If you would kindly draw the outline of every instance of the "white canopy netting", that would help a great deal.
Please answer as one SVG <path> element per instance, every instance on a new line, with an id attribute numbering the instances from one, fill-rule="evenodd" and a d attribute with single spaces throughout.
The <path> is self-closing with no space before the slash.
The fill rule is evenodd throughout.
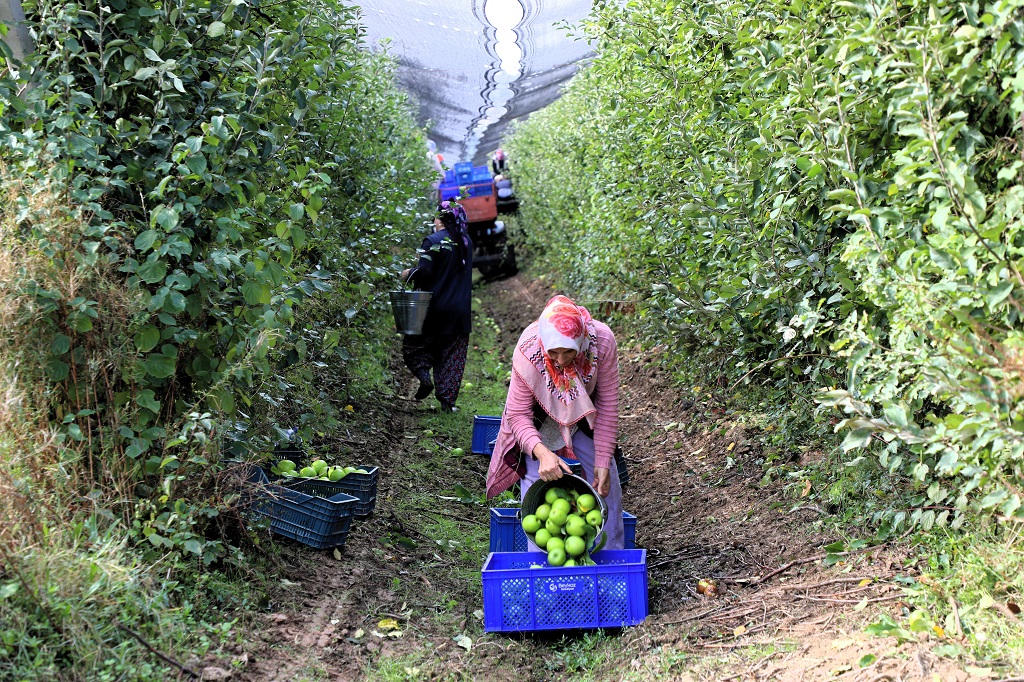
<path id="1" fill-rule="evenodd" d="M 418 103 L 420 119 L 448 165 L 465 160 L 481 166 L 499 143 L 508 125 L 557 99 L 561 88 L 591 51 L 586 42 L 569 37 L 562 24 L 574 25 L 589 14 L 592 0 L 362 0 L 363 21 L 367 27 L 367 42 L 373 47 L 385 42 L 388 51 L 399 59 L 399 81 Z"/>

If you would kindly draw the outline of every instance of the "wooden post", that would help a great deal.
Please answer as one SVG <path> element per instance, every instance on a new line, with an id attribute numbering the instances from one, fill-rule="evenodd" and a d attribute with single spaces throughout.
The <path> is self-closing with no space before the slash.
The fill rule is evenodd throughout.
<path id="1" fill-rule="evenodd" d="M 19 0 L 0 0 L 0 22 L 7 26 L 8 32 L 4 40 L 12 50 L 14 58 L 20 61 L 27 55 L 35 49 L 29 32 L 25 24 L 25 15 Z"/>

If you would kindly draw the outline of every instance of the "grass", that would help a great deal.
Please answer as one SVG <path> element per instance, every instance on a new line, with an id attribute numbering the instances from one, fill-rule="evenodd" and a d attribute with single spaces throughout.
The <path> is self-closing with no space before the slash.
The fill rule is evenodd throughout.
<path id="1" fill-rule="evenodd" d="M 933 627 L 929 635 L 943 655 L 987 666 L 1007 674 L 1024 672 L 1024 626 L 1013 611 L 1024 605 L 1024 545 L 1021 541 L 1022 524 L 985 526 L 956 533 L 947 531 L 920 537 L 915 558 L 920 574 L 914 583 L 905 588 L 909 603 Z M 962 637 L 958 635 L 957 616 Z"/>

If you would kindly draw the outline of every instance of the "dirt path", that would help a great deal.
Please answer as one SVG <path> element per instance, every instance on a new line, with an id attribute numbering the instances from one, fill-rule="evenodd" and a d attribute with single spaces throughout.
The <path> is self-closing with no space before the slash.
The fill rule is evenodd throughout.
<path id="1" fill-rule="evenodd" d="M 643 625 L 616 633 L 506 637 L 482 632 L 479 567 L 487 550 L 488 509 L 481 496 L 487 459 L 467 453 L 453 458 L 449 443 L 426 437 L 431 457 L 424 455 L 424 426 L 462 428 L 470 414 L 438 416 L 419 404 L 401 400 L 390 406 L 358 406 L 353 426 L 364 459 L 381 466 L 380 491 L 374 516 L 356 523 L 341 554 L 284 546 L 280 599 L 264 613 L 250 615 L 241 650 L 249 661 L 236 677 L 251 681 L 387 679 L 557 680 L 571 677 L 599 680 L 824 680 L 978 680 L 930 652 L 929 641 L 898 646 L 893 638 L 867 637 L 862 628 L 886 612 L 899 618 L 903 605 L 895 577 L 912 575 L 897 547 L 866 549 L 833 558 L 833 566 L 824 566 L 825 546 L 839 538 L 818 507 L 800 504 L 799 485 L 789 492 L 781 482 L 764 483 L 758 434 L 745 429 L 713 397 L 683 401 L 665 371 L 663 351 L 643 351 L 620 333 L 621 441 L 632 467 L 623 507 L 637 516 L 636 544 L 648 550 L 650 616 Z M 520 276 L 479 288 L 480 312 L 500 329 L 497 354 L 503 362 L 521 328 L 534 318 L 551 293 L 540 282 Z M 697 594 L 700 580 L 714 581 L 718 595 Z"/>

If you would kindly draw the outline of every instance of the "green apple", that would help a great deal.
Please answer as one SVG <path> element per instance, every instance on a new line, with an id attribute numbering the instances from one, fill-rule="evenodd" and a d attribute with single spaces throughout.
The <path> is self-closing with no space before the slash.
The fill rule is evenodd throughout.
<path id="1" fill-rule="evenodd" d="M 567 520 L 567 512 L 560 507 L 553 507 L 549 515 L 548 520 L 549 522 L 553 522 L 556 526 L 561 527 L 565 525 Z"/>
<path id="2" fill-rule="evenodd" d="M 571 506 L 569 501 L 563 498 L 556 499 L 551 505 L 552 511 L 559 511 L 566 516 L 571 512 Z"/>
<path id="3" fill-rule="evenodd" d="M 564 548 L 567 554 L 573 557 L 581 556 L 586 550 L 586 541 L 581 537 L 580 537 L 574 535 L 567 538 L 564 542 Z"/>
<path id="4" fill-rule="evenodd" d="M 536 533 L 534 539 L 534 543 L 539 549 L 546 550 L 547 543 L 550 541 L 551 537 L 550 533 L 545 528 L 541 528 Z"/>
<path id="5" fill-rule="evenodd" d="M 566 532 L 571 536 L 576 536 L 581 537 L 585 535 L 588 525 L 584 519 L 574 514 L 567 519 L 565 526 Z"/>
<path id="6" fill-rule="evenodd" d="M 522 523 L 523 530 L 528 534 L 533 535 L 541 528 L 542 522 L 536 515 L 531 514 L 523 518 Z"/>

